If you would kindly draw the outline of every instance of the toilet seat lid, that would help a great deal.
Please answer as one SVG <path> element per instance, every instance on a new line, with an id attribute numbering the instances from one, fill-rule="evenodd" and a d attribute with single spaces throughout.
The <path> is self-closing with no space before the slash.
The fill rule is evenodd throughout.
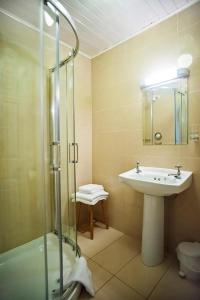
<path id="1" fill-rule="evenodd" d="M 181 252 L 186 255 L 188 256 L 195 257 L 200 257 L 200 243 L 198 242 L 183 242 L 179 244 L 179 248 L 180 252 Z"/>

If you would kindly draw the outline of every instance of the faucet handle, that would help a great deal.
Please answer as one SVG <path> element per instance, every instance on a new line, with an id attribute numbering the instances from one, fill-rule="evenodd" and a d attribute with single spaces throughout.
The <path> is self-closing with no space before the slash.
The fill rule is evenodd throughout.
<path id="1" fill-rule="evenodd" d="M 140 162 L 138 160 L 136 163 L 136 173 L 138 173 L 142 172 L 139 168 Z"/>
<path id="2" fill-rule="evenodd" d="M 180 165 L 176 165 L 175 168 L 177 168 L 177 172 L 179 176 L 181 172 L 180 169 L 184 167 Z"/>
<path id="3" fill-rule="evenodd" d="M 180 170 L 180 169 L 184 167 L 180 165 L 175 165 L 175 169 L 176 168 Z"/>

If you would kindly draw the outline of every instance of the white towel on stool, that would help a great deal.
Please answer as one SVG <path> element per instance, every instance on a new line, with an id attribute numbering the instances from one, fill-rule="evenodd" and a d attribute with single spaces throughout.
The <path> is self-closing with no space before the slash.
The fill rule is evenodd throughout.
<path id="1" fill-rule="evenodd" d="M 89 201 L 84 199 L 76 198 L 76 202 L 78 203 L 79 202 L 83 203 L 87 205 L 96 205 L 99 201 L 103 200 L 107 200 L 107 196 L 101 196 L 103 197 L 98 197 L 93 200 L 94 201 Z M 72 202 L 74 200 L 73 198 Z"/>
<path id="2" fill-rule="evenodd" d="M 79 192 L 76 193 L 76 198 L 83 199 L 89 201 L 94 201 L 96 198 L 101 197 L 106 197 L 110 194 L 103 190 L 101 191 L 99 191 L 92 194 L 87 194 Z M 74 199 L 74 195 L 72 195 L 73 197 Z"/>
<path id="3" fill-rule="evenodd" d="M 102 185 L 94 184 L 88 184 L 86 185 L 80 186 L 79 188 L 79 192 L 89 194 L 95 193 L 95 192 L 104 190 L 104 187 Z"/>

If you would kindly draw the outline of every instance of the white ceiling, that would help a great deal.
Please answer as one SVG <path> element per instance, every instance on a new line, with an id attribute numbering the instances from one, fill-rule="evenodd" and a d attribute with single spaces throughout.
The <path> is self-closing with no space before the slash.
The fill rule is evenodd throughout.
<path id="1" fill-rule="evenodd" d="M 91 58 L 121 42 L 137 34 L 150 26 L 163 20 L 197 1 L 198 0 L 59 0 L 67 9 L 75 21 L 80 41 L 80 50 Z M 38 4 L 40 0 L 0 0 L 0 7 L 21 19 L 37 27 L 38 27 L 39 23 Z M 64 22 L 62 23 L 61 36 L 63 41 L 68 44 L 73 45 L 74 42 L 73 35 L 68 27 L 67 29 Z M 50 34 L 53 34 L 52 30 L 48 30 Z"/>

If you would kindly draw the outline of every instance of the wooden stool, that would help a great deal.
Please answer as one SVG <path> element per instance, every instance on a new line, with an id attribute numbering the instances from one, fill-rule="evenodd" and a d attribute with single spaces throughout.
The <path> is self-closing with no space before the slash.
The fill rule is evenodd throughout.
<path id="1" fill-rule="evenodd" d="M 77 198 L 76 201 L 78 207 L 77 216 L 77 229 L 78 231 L 80 220 L 81 207 L 85 205 L 87 207 L 89 215 L 89 223 L 90 239 L 93 239 L 94 234 L 93 233 L 94 229 L 93 222 L 94 221 L 93 214 L 94 216 L 93 209 L 94 207 L 99 201 L 101 205 L 103 219 L 102 221 L 105 225 L 107 230 L 109 228 L 108 221 L 107 209 L 107 205 L 105 203 L 107 198 L 98 200 L 90 201 L 85 200 L 83 199 Z"/>

